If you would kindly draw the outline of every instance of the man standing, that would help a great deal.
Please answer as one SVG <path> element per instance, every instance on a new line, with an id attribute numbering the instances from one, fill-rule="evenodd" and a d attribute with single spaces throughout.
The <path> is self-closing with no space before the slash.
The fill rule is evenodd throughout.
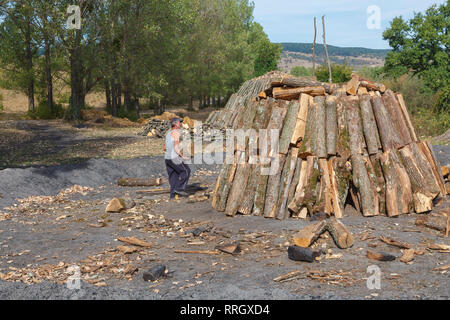
<path id="1" fill-rule="evenodd" d="M 180 149 L 180 144 L 182 120 L 178 118 L 174 118 L 170 120 L 171 130 L 167 133 L 165 143 L 165 162 L 168 175 L 171 192 L 170 193 L 170 199 L 174 199 L 176 194 L 184 197 L 188 196 L 185 191 L 190 175 L 191 171 L 188 165 L 182 162 L 183 160 L 187 160 Z"/>

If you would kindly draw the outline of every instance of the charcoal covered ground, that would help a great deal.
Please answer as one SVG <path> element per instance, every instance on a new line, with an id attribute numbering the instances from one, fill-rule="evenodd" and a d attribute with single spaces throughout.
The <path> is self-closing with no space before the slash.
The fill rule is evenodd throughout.
<path id="1" fill-rule="evenodd" d="M 314 249 L 332 250 L 315 263 L 295 262 L 288 259 L 287 248 L 290 237 L 309 221 L 280 221 L 248 216 L 228 217 L 212 210 L 210 202 L 189 203 L 185 200 L 167 202 L 167 195 L 145 196 L 135 192 L 146 188 L 122 188 L 114 185 L 118 177 L 140 177 L 165 176 L 162 156 L 120 160 L 92 159 L 82 163 L 58 166 L 0 170 L 0 277 L 6 280 L 0 280 L 0 299 L 266 299 L 450 299 L 450 272 L 436 270 L 450 263 L 449 254 L 426 249 L 428 243 L 450 244 L 439 232 L 413 225 L 417 215 L 408 215 L 393 219 L 385 217 L 364 218 L 348 210 L 343 221 L 355 235 L 355 244 L 351 249 L 339 250 L 327 235 L 320 238 Z M 366 256 L 367 250 L 390 253 L 400 258 L 400 249 L 382 243 L 378 238 L 382 235 L 410 243 L 414 248 L 425 251 L 424 255 L 416 256 L 412 264 L 406 264 L 399 261 L 383 262 L 369 260 Z M 175 253 L 174 250 L 213 250 L 216 245 L 240 240 L 242 253 L 234 256 L 223 253 L 213 255 L 201 254 Z M 193 180 L 213 189 L 219 166 L 195 165 L 193 169 Z M 133 236 L 151 243 L 151 248 L 140 248 L 136 253 L 124 254 L 116 251 L 120 238 Z M 105 214 L 105 207 L 111 198 L 128 196 L 134 199 L 136 207 L 121 213 Z M 142 273 L 158 264 L 165 264 L 171 272 L 170 276 L 153 283 L 143 282 Z M 369 290 L 366 285 L 367 267 L 377 265 L 381 270 L 381 290 Z M 79 266 L 82 272 L 81 289 L 69 290 L 66 283 L 69 275 L 67 268 L 74 265 Z M 84 195 L 77 193 L 55 197 L 61 190 L 77 185 L 93 188 Z M 441 164 L 450 164 L 450 147 L 438 146 L 434 149 Z M 297 270 L 301 271 L 300 278 L 279 284 L 273 281 L 275 277 Z M 206 224 L 212 228 L 198 237 L 188 236 L 184 232 Z M 15 200 L 45 195 L 53 198 L 31 198 L 21 204 Z M 441 206 L 450 206 L 448 195 Z"/>

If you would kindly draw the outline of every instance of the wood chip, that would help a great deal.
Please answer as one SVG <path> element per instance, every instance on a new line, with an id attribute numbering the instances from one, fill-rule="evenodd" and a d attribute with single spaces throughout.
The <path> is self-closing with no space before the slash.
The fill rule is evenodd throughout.
<path id="1" fill-rule="evenodd" d="M 119 237 L 118 240 L 122 242 L 137 246 L 144 247 L 150 247 L 151 245 L 151 244 L 145 241 L 138 239 L 134 237 Z"/>

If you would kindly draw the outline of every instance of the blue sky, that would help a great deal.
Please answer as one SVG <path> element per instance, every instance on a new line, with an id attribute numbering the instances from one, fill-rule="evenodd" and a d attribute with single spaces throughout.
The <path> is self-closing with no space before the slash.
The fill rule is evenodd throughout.
<path id="1" fill-rule="evenodd" d="M 388 43 L 382 39 L 382 34 L 394 17 L 401 15 L 405 18 L 411 18 L 414 12 L 423 12 L 433 4 L 445 4 L 446 0 L 318 0 L 252 0 L 255 4 L 255 21 L 261 24 L 272 42 L 312 42 L 314 37 L 313 24 L 313 17 L 316 16 L 318 20 L 318 41 L 322 44 L 322 27 L 321 16 L 325 14 L 327 44 L 349 47 L 362 47 L 382 49 L 390 48 Z M 381 16 L 380 29 L 368 29 L 367 24 L 368 17 L 367 8 L 373 5 L 379 6 Z"/>

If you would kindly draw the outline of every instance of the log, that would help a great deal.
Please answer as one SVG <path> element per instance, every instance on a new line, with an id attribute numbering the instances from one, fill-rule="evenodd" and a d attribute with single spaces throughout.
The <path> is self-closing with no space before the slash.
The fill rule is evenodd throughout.
<path id="1" fill-rule="evenodd" d="M 235 216 L 237 212 L 239 206 L 242 200 L 244 195 L 244 191 L 246 188 L 248 181 L 251 169 L 250 164 L 245 162 L 238 164 L 232 186 L 230 189 L 225 212 L 229 216 Z M 243 156 L 245 153 L 243 151 Z"/>
<path id="2" fill-rule="evenodd" d="M 349 189 L 349 193 L 353 203 L 355 209 L 358 213 L 362 213 L 361 200 L 360 194 L 358 190 L 352 181 L 350 183 Z"/>
<path id="3" fill-rule="evenodd" d="M 301 94 L 300 99 L 300 105 L 298 113 L 296 119 L 295 127 L 294 131 L 292 135 L 291 144 L 296 145 L 301 141 L 302 141 L 305 136 L 306 124 L 308 112 L 310 97 L 312 97 L 306 94 Z"/>
<path id="4" fill-rule="evenodd" d="M 308 175 L 308 171 L 313 169 L 309 167 L 314 163 L 303 160 L 301 164 L 299 179 L 296 189 L 294 193 L 294 197 L 291 201 L 288 206 L 289 210 L 293 212 L 296 215 L 300 212 L 301 204 L 297 205 L 297 197 L 299 202 L 300 200 L 300 194 L 305 187 Z"/>
<path id="5" fill-rule="evenodd" d="M 307 207 L 310 214 L 313 214 L 314 205 L 315 205 L 317 197 L 318 181 L 320 174 L 318 163 L 318 158 L 313 156 L 307 157 L 305 172 L 301 172 L 301 177 L 296 192 L 294 199 L 289 205 L 289 209 L 294 212 L 299 212 L 302 207 Z"/>
<path id="6" fill-rule="evenodd" d="M 336 102 L 337 98 L 333 96 L 327 96 L 325 104 L 326 104 L 326 140 L 327 152 L 328 156 L 333 156 L 337 154 L 337 138 L 338 134 L 337 123 L 337 109 Z"/>
<path id="7" fill-rule="evenodd" d="M 319 159 L 320 180 L 320 184 L 319 199 L 318 199 L 315 207 L 314 212 L 322 211 L 326 213 L 329 217 L 333 211 L 332 200 L 332 189 L 329 170 L 328 167 L 328 161 L 325 159 Z"/>
<path id="8" fill-rule="evenodd" d="M 288 257 L 289 259 L 294 261 L 313 262 L 317 259 L 316 258 L 320 256 L 319 252 L 312 251 L 312 249 L 295 246 L 290 246 L 288 249 Z"/>
<path id="9" fill-rule="evenodd" d="M 443 232 L 446 232 L 449 219 L 450 218 L 442 215 L 430 214 L 431 215 L 426 215 L 420 216 L 416 219 L 415 224 L 418 226 L 422 226 L 436 230 Z"/>
<path id="10" fill-rule="evenodd" d="M 387 90 L 383 96 L 383 100 L 386 107 L 390 115 L 391 119 L 395 126 L 400 137 L 402 142 L 402 146 L 406 145 L 412 142 L 411 135 L 410 137 L 409 129 L 403 116 L 402 110 L 394 94 L 391 90 Z"/>
<path id="11" fill-rule="evenodd" d="M 317 86 L 323 87 L 328 94 L 332 94 L 333 90 L 333 86 L 331 84 L 319 82 L 308 78 L 300 78 L 289 76 L 287 77 L 283 77 L 277 82 L 272 82 L 272 87 L 279 86 L 286 86 L 291 88 L 312 87 L 319 87 Z"/>
<path id="12" fill-rule="evenodd" d="M 217 189 L 219 190 L 215 194 L 213 200 L 214 209 L 220 212 L 224 212 L 226 208 L 228 196 L 235 177 L 237 166 L 238 158 L 242 152 L 237 152 L 235 155 L 235 159 L 233 164 L 225 164 L 222 169 L 221 173 L 220 178 L 216 184 L 220 184 Z"/>
<path id="13" fill-rule="evenodd" d="M 383 102 L 382 98 L 378 96 L 373 96 L 375 97 L 371 97 L 371 102 L 377 125 L 383 150 L 384 151 L 401 148 L 403 145 L 403 143 L 397 132 L 388 112 Z"/>
<path id="14" fill-rule="evenodd" d="M 361 114 L 363 126 L 364 135 L 369 155 L 373 155 L 379 153 L 382 148 L 377 126 L 375 118 L 370 100 L 369 94 L 364 96 L 360 97 L 360 102 Z"/>
<path id="15" fill-rule="evenodd" d="M 290 186 L 289 191 L 288 197 L 286 205 L 286 214 L 285 212 L 286 217 L 290 217 L 290 211 L 287 206 L 291 203 L 295 196 L 295 192 L 299 182 L 301 170 L 302 168 L 302 162 L 303 162 L 301 158 L 297 158 L 297 161 L 295 170 L 292 181 Z"/>
<path id="16" fill-rule="evenodd" d="M 361 86 L 358 88 L 357 95 L 361 96 L 362 95 L 368 95 L 368 91 L 367 88 Z"/>
<path id="17" fill-rule="evenodd" d="M 326 128 L 326 124 L 325 101 L 325 96 L 314 97 L 314 101 L 317 106 L 316 113 L 316 132 L 315 149 L 316 155 L 320 158 L 327 158 L 327 141 L 326 134 L 327 136 Z"/>
<path id="18" fill-rule="evenodd" d="M 384 153 L 379 157 L 386 182 L 386 211 L 389 217 L 391 217 L 409 213 L 412 211 L 412 191 L 410 179 L 401 161 L 398 151 L 392 150 Z"/>
<path id="19" fill-rule="evenodd" d="M 275 282 L 283 282 L 296 279 L 302 274 L 302 271 L 296 270 L 298 271 L 289 272 L 291 273 L 284 274 L 272 280 Z"/>
<path id="20" fill-rule="evenodd" d="M 120 186 L 129 187 L 158 186 L 162 184 L 162 180 L 161 178 L 151 179 L 145 179 L 125 178 L 119 178 L 117 184 Z"/>
<path id="21" fill-rule="evenodd" d="M 244 215 L 250 215 L 252 212 L 254 202 L 255 194 L 257 183 L 261 169 L 258 165 L 250 165 L 250 169 L 249 178 L 247 185 L 243 194 L 242 200 L 238 208 L 238 212 Z"/>
<path id="22" fill-rule="evenodd" d="M 361 155 L 365 153 L 365 143 L 362 126 L 362 121 L 360 116 L 360 112 L 359 101 L 358 97 L 344 97 L 345 109 L 345 113 L 349 135 L 349 146 L 351 155 Z"/>
<path id="23" fill-rule="evenodd" d="M 267 134 L 270 134 L 270 130 L 279 130 L 283 127 L 283 123 L 287 112 L 287 103 L 279 101 L 277 106 L 272 107 L 272 113 L 267 128 Z M 278 149 L 279 145 L 272 145 L 272 141 L 269 137 L 265 137 L 268 147 L 268 157 L 274 157 L 278 155 Z"/>
<path id="24" fill-rule="evenodd" d="M 383 94 L 386 90 L 386 86 L 382 84 L 371 81 L 364 79 L 360 78 L 360 86 L 364 87 L 369 90 L 382 92 Z"/>
<path id="25" fill-rule="evenodd" d="M 302 229 L 298 233 L 293 236 L 293 243 L 297 246 L 301 247 L 306 248 L 312 245 L 319 237 L 322 233 L 326 231 L 327 222 L 328 221 L 325 220 L 310 224 Z"/>
<path id="26" fill-rule="evenodd" d="M 325 94 L 325 89 L 322 87 L 312 87 L 292 88 L 286 88 L 274 87 L 272 93 L 273 98 L 277 99 L 288 100 L 298 100 L 301 94 L 307 94 L 315 97 L 316 96 L 324 96 Z"/>
<path id="27" fill-rule="evenodd" d="M 330 234 L 337 246 L 341 249 L 346 249 L 352 247 L 354 243 L 354 238 L 352 234 L 346 227 L 343 223 L 339 221 L 334 218 L 330 218 L 332 219 L 327 223 L 326 228 L 326 229 Z"/>
<path id="28" fill-rule="evenodd" d="M 430 164 L 420 149 L 417 143 L 412 143 L 399 150 L 400 154 L 411 182 L 414 204 L 416 213 L 423 213 L 432 210 L 433 206 L 433 201 L 441 191 L 441 190 L 437 182 Z"/>
<path id="29" fill-rule="evenodd" d="M 279 152 L 286 155 L 288 153 L 291 142 L 294 132 L 300 107 L 300 103 L 297 101 L 292 101 L 289 104 L 288 109 L 282 129 L 281 134 L 279 148 Z"/>
<path id="30" fill-rule="evenodd" d="M 264 214 L 264 210 L 266 194 L 266 190 L 269 176 L 261 172 L 260 171 L 259 176 L 255 190 L 254 204 L 252 214 L 256 216 L 260 216 Z M 260 170 L 264 169 L 262 168 L 263 166 L 265 170 L 270 170 L 270 165 L 263 165 Z"/>
<path id="31" fill-rule="evenodd" d="M 289 195 L 290 188 L 293 178 L 297 163 L 298 155 L 298 148 L 292 148 L 288 158 L 286 159 L 286 163 L 283 169 L 280 192 L 278 201 L 278 205 L 279 211 L 276 218 L 283 220 L 287 218 L 288 216 L 287 203 Z"/>
<path id="32" fill-rule="evenodd" d="M 418 143 L 418 145 L 420 149 L 425 156 L 432 169 L 434 177 L 440 188 L 441 192 L 440 196 L 445 196 L 447 193 L 445 186 L 444 179 L 440 164 L 439 164 L 434 153 L 432 145 L 427 141 L 422 142 Z"/>
<path id="33" fill-rule="evenodd" d="M 379 208 L 379 213 L 386 216 L 386 182 L 383 173 L 380 159 L 381 153 L 376 155 L 371 155 L 370 157 L 371 167 L 370 174 L 374 174 L 376 176 L 372 178 L 376 183 L 376 190 L 378 194 Z"/>
<path id="34" fill-rule="evenodd" d="M 218 251 L 204 250 L 174 250 L 174 253 L 182 253 L 195 254 L 199 254 L 216 255 L 220 253 Z"/>
<path id="35" fill-rule="evenodd" d="M 279 192 L 281 183 L 281 176 L 285 163 L 286 159 L 285 155 L 280 154 L 278 157 L 278 163 L 279 163 L 277 172 L 269 177 L 267 185 L 265 204 L 264 213 L 265 218 L 275 218 L 279 210 L 278 203 Z"/>
<path id="36" fill-rule="evenodd" d="M 375 182 L 369 177 L 368 169 L 367 171 L 366 163 L 370 163 L 369 157 L 365 157 L 356 154 L 351 157 L 352 166 L 353 174 L 353 183 L 359 191 L 361 203 L 361 210 L 364 216 L 375 216 L 379 214 L 379 205 Z"/>
<path id="37" fill-rule="evenodd" d="M 358 89 L 360 85 L 359 76 L 355 74 L 352 74 L 352 78 L 351 79 L 346 85 L 346 90 L 347 94 L 352 95 L 356 95 L 358 91 Z"/>
<path id="38" fill-rule="evenodd" d="M 345 101 L 346 95 L 345 97 L 341 97 L 337 99 L 336 107 L 337 109 L 337 118 L 338 134 L 337 143 L 336 147 L 338 156 L 346 160 L 350 158 L 350 148 L 349 135 L 345 110 Z"/>
<path id="39" fill-rule="evenodd" d="M 409 112 L 408 111 L 404 100 L 402 95 L 400 94 L 396 94 L 396 97 L 399 104 L 408 128 L 410 135 L 411 139 L 415 142 L 418 142 L 418 139 L 415 132 L 415 129 L 410 118 Z"/>
<path id="40" fill-rule="evenodd" d="M 152 281 L 152 282 L 157 280 L 160 278 L 165 277 L 168 272 L 168 270 L 166 266 L 162 265 L 159 265 L 152 268 L 147 272 L 145 272 L 143 273 L 143 277 L 144 281 L 149 282 L 147 281 Z"/>
<path id="41" fill-rule="evenodd" d="M 310 97 L 309 106 L 307 117 L 306 125 L 305 134 L 303 141 L 299 144 L 299 155 L 302 159 L 306 159 L 309 156 L 315 155 L 315 137 L 317 132 L 316 125 L 317 105 L 312 97 Z"/>
<path id="42" fill-rule="evenodd" d="M 332 204 L 333 208 L 334 216 L 339 219 L 343 217 L 344 208 L 347 197 L 349 190 L 349 185 L 350 177 L 351 173 L 346 164 L 346 160 L 340 158 L 332 157 L 328 162 L 328 167 L 330 176 Z"/>

